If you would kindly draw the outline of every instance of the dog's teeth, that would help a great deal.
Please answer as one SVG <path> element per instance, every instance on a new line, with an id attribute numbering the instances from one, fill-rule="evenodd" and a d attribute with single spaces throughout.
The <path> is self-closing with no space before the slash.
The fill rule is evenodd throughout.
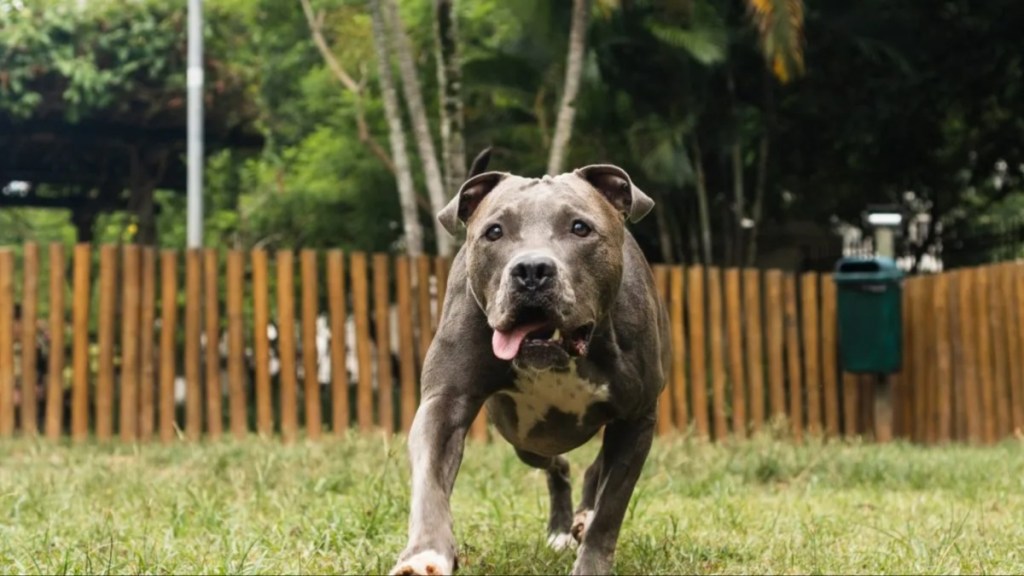
<path id="1" fill-rule="evenodd" d="M 556 329 L 553 333 L 550 339 L 551 340 L 560 340 L 560 334 L 559 330 Z"/>

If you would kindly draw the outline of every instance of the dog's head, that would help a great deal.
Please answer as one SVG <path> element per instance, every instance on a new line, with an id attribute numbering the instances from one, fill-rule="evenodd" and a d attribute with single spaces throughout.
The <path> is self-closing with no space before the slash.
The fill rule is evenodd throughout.
<path id="1" fill-rule="evenodd" d="M 615 165 L 592 165 L 553 177 L 526 178 L 502 172 L 488 172 L 474 175 L 464 183 L 455 197 L 437 216 L 448 232 L 454 232 L 459 222 L 466 224 L 466 252 L 469 289 L 494 331 L 492 345 L 494 354 L 519 366 L 542 369 L 566 366 L 572 357 L 586 356 L 594 329 L 606 315 L 617 295 L 623 274 L 623 248 L 626 218 L 635 223 L 649 212 L 655 203 L 633 184 L 626 172 Z"/>

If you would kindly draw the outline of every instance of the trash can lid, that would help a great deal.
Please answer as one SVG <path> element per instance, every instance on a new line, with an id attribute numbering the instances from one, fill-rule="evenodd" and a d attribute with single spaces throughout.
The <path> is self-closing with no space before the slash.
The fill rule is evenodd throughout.
<path id="1" fill-rule="evenodd" d="M 845 257 L 838 261 L 835 268 L 833 277 L 836 282 L 894 280 L 902 279 L 904 274 L 893 259 L 884 257 Z"/>

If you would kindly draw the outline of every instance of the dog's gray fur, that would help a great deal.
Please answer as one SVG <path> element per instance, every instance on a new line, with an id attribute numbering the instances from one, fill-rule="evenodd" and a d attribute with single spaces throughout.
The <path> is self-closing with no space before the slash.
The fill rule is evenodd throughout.
<path id="1" fill-rule="evenodd" d="M 652 273 L 624 220 L 639 221 L 654 205 L 616 165 L 594 165 L 556 176 L 532 179 L 499 172 L 483 172 L 489 159 L 489 150 L 477 157 L 471 177 L 437 218 L 452 233 L 460 221 L 466 225 L 467 239 L 453 261 L 442 316 L 423 368 L 421 401 L 409 436 L 412 488 L 408 541 L 392 573 L 449 573 L 458 567 L 449 500 L 462 457 L 465 435 L 484 404 L 494 425 L 526 464 L 546 471 L 550 493 L 549 542 L 557 547 L 579 541 L 573 574 L 610 573 L 620 527 L 652 442 L 658 397 L 663 388 L 669 360 L 667 318 L 655 291 Z M 524 340 L 514 360 L 501 360 L 490 343 L 496 329 L 508 332 L 528 309 L 539 310 L 565 337 L 564 345 Z M 585 473 L 581 503 L 573 512 L 568 461 L 561 455 L 590 440 L 604 426 L 601 452 Z M 527 284 L 521 271 L 537 262 L 544 262 L 542 281 Z M 585 235 L 577 220 L 593 231 Z"/>

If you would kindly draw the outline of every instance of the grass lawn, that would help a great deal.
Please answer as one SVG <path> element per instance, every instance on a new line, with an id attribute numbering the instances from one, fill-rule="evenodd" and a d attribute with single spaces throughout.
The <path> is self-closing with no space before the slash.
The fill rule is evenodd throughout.
<path id="1" fill-rule="evenodd" d="M 404 543 L 409 474 L 402 440 L 366 439 L 287 446 L 263 440 L 175 446 L 57 446 L 24 440 L 0 443 L 0 573 L 378 573 L 388 570 Z M 1024 573 L 1024 445 L 1016 441 L 986 448 L 810 443 L 798 446 L 766 437 L 732 445 L 714 445 L 683 438 L 657 441 L 622 531 L 617 560 L 617 573 Z M 456 487 L 453 503 L 463 573 L 565 573 L 572 567 L 572 553 L 554 553 L 544 547 L 547 497 L 543 475 L 520 464 L 507 444 L 470 445 Z M 597 450 L 594 442 L 570 455 L 577 498 L 583 468 Z"/>

